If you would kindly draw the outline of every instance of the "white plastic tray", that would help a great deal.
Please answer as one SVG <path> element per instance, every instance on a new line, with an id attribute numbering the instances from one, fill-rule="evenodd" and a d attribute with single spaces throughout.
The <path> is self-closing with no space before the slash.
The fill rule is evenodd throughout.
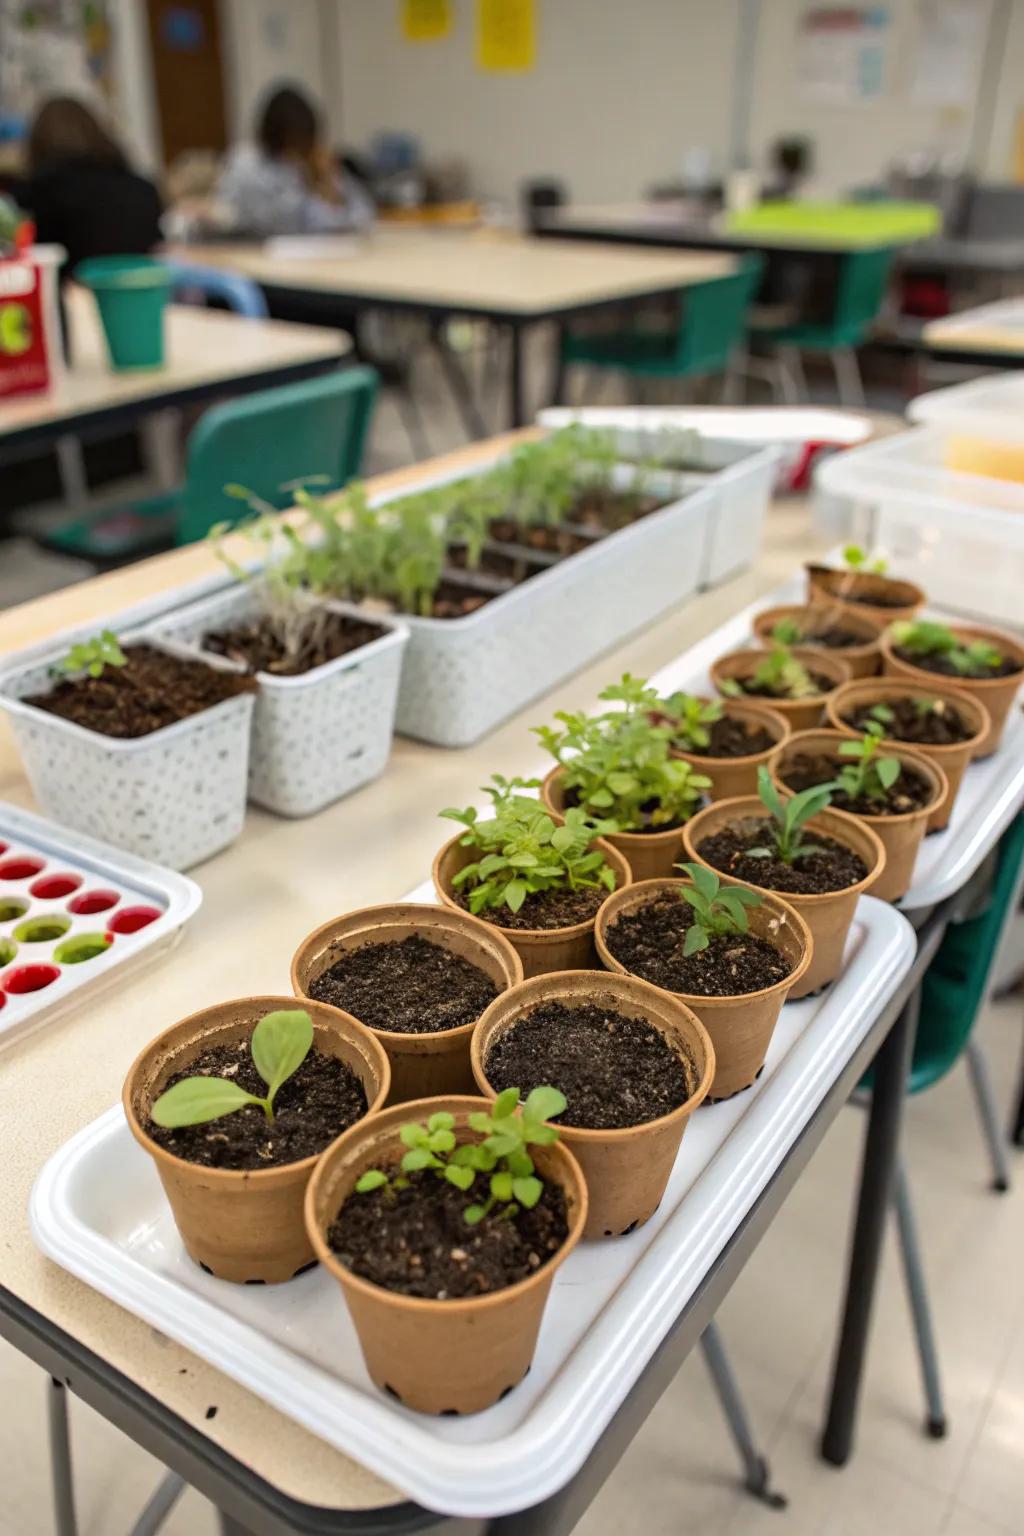
<path id="1" fill-rule="evenodd" d="M 715 1262 L 912 963 L 916 947 L 911 927 L 893 907 L 865 898 L 848 941 L 845 973 L 821 997 L 785 1006 L 761 1077 L 751 1089 L 724 1103 L 700 1109 L 691 1122 L 663 1202 L 652 1221 L 629 1237 L 580 1246 L 555 1278 L 532 1371 L 516 1392 L 485 1413 L 460 1419 L 419 1416 L 376 1392 L 365 1373 L 353 1328 L 336 1284 L 319 1269 L 280 1287 L 238 1287 L 209 1277 L 184 1254 L 151 1162 L 132 1139 L 118 1106 L 84 1129 L 51 1158 L 36 1182 L 30 1207 L 33 1234 L 47 1256 L 184 1345 L 329 1443 L 355 1457 L 427 1507 L 466 1518 L 508 1514 L 552 1495 L 577 1471 L 684 1306 Z M 429 882 L 412 893 L 412 899 L 431 899 Z"/>
<path id="2" fill-rule="evenodd" d="M 190 879 L 6 803 L 0 805 L 0 904 L 14 899 L 25 908 L 18 916 L 0 923 L 0 946 L 11 940 L 18 944 L 16 956 L 0 965 L 0 1048 L 56 1018 L 82 999 L 116 983 L 127 971 L 173 945 L 202 902 L 202 890 Z M 55 957 L 67 941 L 80 935 L 105 933 L 130 906 L 158 909 L 159 915 L 133 933 L 117 932 L 106 952 L 86 961 L 63 965 Z M 68 927 L 58 940 L 19 943 L 14 936 L 23 923 L 44 916 L 58 917 Z M 57 969 L 57 977 L 39 990 L 21 993 L 7 990 L 13 975 L 29 965 Z M 60 896 L 47 897 L 34 894 L 33 887 L 62 876 L 75 885 Z M 106 904 L 91 913 L 75 913 L 81 897 L 106 892 Z M 33 870 L 17 879 L 4 878 L 4 870 L 15 860 L 28 861 Z"/>

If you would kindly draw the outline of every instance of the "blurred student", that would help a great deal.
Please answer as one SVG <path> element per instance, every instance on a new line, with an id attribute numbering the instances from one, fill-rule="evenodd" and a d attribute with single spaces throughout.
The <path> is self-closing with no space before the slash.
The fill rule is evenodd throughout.
<path id="1" fill-rule="evenodd" d="M 294 87 L 276 88 L 264 102 L 257 118 L 255 142 L 238 146 L 229 157 L 218 186 L 217 198 L 231 210 L 236 229 L 262 237 L 355 230 L 371 223 L 375 208 L 367 192 L 349 172 L 339 171 L 324 139 L 320 114 L 308 98 Z"/>
<path id="2" fill-rule="evenodd" d="M 123 151 L 89 107 L 73 97 L 51 97 L 38 111 L 30 129 L 27 147 L 26 181 L 18 196 L 34 220 L 39 243 L 58 243 L 69 252 L 65 275 L 87 256 L 148 254 L 161 240 L 161 200 L 154 184 L 132 170 Z"/>

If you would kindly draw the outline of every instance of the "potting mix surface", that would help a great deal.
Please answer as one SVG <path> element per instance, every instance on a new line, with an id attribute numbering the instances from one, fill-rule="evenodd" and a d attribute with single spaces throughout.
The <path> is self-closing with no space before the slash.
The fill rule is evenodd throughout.
<path id="1" fill-rule="evenodd" d="M 737 758 L 761 753 L 771 750 L 777 740 L 767 727 L 724 716 L 708 726 L 709 740 L 707 746 L 695 746 L 679 738 L 673 745 L 693 756 L 720 758 Z"/>
<path id="2" fill-rule="evenodd" d="M 988 680 L 1006 677 L 1024 670 L 1019 662 L 1008 656 L 1002 656 L 997 664 L 991 666 L 982 664 L 962 668 L 954 665 L 947 654 L 939 653 L 921 655 L 897 646 L 893 652 L 901 661 L 920 669 L 955 680 Z"/>
<path id="3" fill-rule="evenodd" d="M 886 736 L 906 743 L 930 746 L 947 746 L 964 742 L 974 734 L 953 705 L 942 699 L 930 699 L 925 695 L 909 695 L 899 698 L 888 698 L 882 702 L 882 709 L 889 714 L 883 721 L 874 712 L 878 706 L 870 703 L 860 706 L 850 714 L 843 717 L 845 723 L 860 731 L 875 723 L 882 724 Z"/>
<path id="4" fill-rule="evenodd" d="M 716 869 L 739 880 L 786 894 L 819 894 L 838 891 L 858 883 L 867 876 L 867 867 L 858 855 L 839 841 L 812 832 L 807 835 L 808 844 L 819 850 L 788 862 L 775 855 L 765 858 L 750 857 L 748 849 L 774 847 L 773 822 L 766 818 L 741 818 L 699 842 L 697 849 L 699 856 Z"/>
<path id="5" fill-rule="evenodd" d="M 205 1167 L 235 1170 L 257 1170 L 294 1162 L 319 1153 L 367 1112 L 367 1100 L 361 1081 L 342 1060 L 313 1048 L 275 1096 L 273 1122 L 259 1105 L 248 1106 L 204 1124 L 170 1129 L 149 1121 L 145 1131 L 156 1144 L 173 1155 Z M 239 1043 L 211 1046 L 195 1058 L 186 1069 L 170 1077 L 164 1086 L 167 1090 L 183 1079 L 198 1076 L 217 1076 L 229 1079 L 246 1091 L 263 1098 L 268 1088 L 254 1066 L 247 1038 Z"/>
<path id="6" fill-rule="evenodd" d="M 670 1113 L 688 1100 L 698 1080 L 693 1059 L 686 1061 L 650 1022 L 591 1004 L 573 1005 L 554 1000 L 539 1005 L 495 1038 L 484 1062 L 487 1078 L 498 1092 L 518 1085 L 525 1096 L 537 1086 L 550 1085 L 563 1091 L 568 1104 L 556 1123 L 584 1129 L 610 1130 L 639 1125 Z"/>
<path id="7" fill-rule="evenodd" d="M 256 689 L 253 680 L 221 671 L 201 662 L 172 656 L 145 644 L 126 648 L 127 662 L 121 666 L 107 665 L 99 678 L 87 675 L 59 680 L 48 693 L 27 697 L 24 702 L 109 737 L 121 739 L 138 738 L 207 709 L 238 694 Z"/>
<path id="8" fill-rule="evenodd" d="M 411 1297 L 444 1300 L 476 1297 L 506 1288 L 533 1275 L 559 1251 L 569 1231 L 565 1197 L 559 1185 L 546 1181 L 539 1203 L 529 1210 L 516 1205 L 512 1217 L 504 1213 L 510 1208 L 499 1204 L 475 1226 L 465 1222 L 465 1210 L 488 1199 L 489 1176 L 478 1174 L 469 1191 L 461 1192 L 430 1169 L 406 1175 L 407 1186 L 398 1190 L 391 1185 L 348 1197 L 326 1235 L 330 1247 L 352 1273 L 387 1290 Z M 399 1173 L 398 1163 L 382 1170 L 392 1177 Z"/>
<path id="9" fill-rule="evenodd" d="M 770 686 L 756 683 L 751 676 L 738 679 L 741 689 L 747 694 L 753 697 L 759 697 L 794 703 L 801 702 L 809 698 L 814 698 L 815 694 L 795 695 L 783 689 L 775 689 Z M 839 686 L 838 682 L 822 673 L 815 672 L 812 668 L 807 668 L 808 677 L 817 694 L 824 694 Z"/>
<path id="10" fill-rule="evenodd" d="M 799 637 L 794 643 L 811 643 L 831 649 L 846 649 L 870 643 L 869 637 L 849 629 L 844 629 L 840 623 L 819 625 L 801 626 L 798 620 Z"/>
<path id="11" fill-rule="evenodd" d="M 935 793 L 931 784 L 911 769 L 904 766 L 894 784 L 884 791 L 884 796 L 872 797 L 864 794 L 853 797 L 838 789 L 832 791 L 831 804 L 833 808 L 861 816 L 884 815 L 901 815 L 925 808 L 935 799 Z M 786 786 L 796 792 L 834 780 L 843 766 L 842 760 L 823 754 L 794 754 L 779 770 L 779 777 Z"/>
<path id="12" fill-rule="evenodd" d="M 262 671 L 281 676 L 301 675 L 364 646 L 388 633 L 381 625 L 323 608 L 311 615 L 297 645 L 287 651 L 280 635 L 268 621 L 263 620 L 205 634 L 201 642 L 204 649 L 242 663 L 250 673 Z"/>
<path id="13" fill-rule="evenodd" d="M 604 886 L 597 888 L 557 889 L 528 893 L 518 911 L 514 912 L 506 906 L 482 910 L 476 915 L 500 928 L 516 931 L 535 930 L 552 930 L 574 926 L 591 920 L 609 893 Z M 456 896 L 459 905 L 469 912 L 469 897 L 460 892 Z"/>
<path id="14" fill-rule="evenodd" d="M 309 996 L 347 1011 L 370 1028 L 408 1034 L 429 1034 L 460 1027 L 474 1021 L 498 994 L 498 988 L 485 972 L 465 959 L 420 936 L 412 935 L 401 940 L 363 944 L 346 952 L 308 985 Z"/>
<path id="15" fill-rule="evenodd" d="M 711 937 L 707 948 L 688 957 L 683 954 L 686 931 L 692 924 L 692 909 L 681 897 L 668 893 L 620 915 L 607 931 L 604 939 L 610 952 L 629 972 L 666 989 L 696 996 L 725 997 L 759 991 L 786 979 L 792 968 L 786 957 L 767 940 L 750 934 Z"/>

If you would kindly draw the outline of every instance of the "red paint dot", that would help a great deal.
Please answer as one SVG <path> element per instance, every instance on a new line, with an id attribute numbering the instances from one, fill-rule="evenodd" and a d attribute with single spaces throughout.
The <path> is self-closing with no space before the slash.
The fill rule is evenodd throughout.
<path id="1" fill-rule="evenodd" d="M 5 975 L 3 984 L 6 992 L 19 995 L 40 991 L 58 979 L 60 975 L 59 967 L 40 963 L 17 967 Z"/>
<path id="2" fill-rule="evenodd" d="M 4 992 L 0 991 L 0 1011 L 6 1004 L 6 996 Z"/>
<path id="3" fill-rule="evenodd" d="M 108 910 L 117 904 L 119 897 L 118 892 L 107 889 L 98 889 L 85 892 L 73 898 L 68 904 L 68 910 L 77 915 L 91 915 Z"/>
<path id="4" fill-rule="evenodd" d="M 158 909 L 147 906 L 130 906 L 124 908 L 112 918 L 108 925 L 108 931 L 117 934 L 132 934 L 141 930 L 159 918 L 162 914 Z"/>
<path id="5" fill-rule="evenodd" d="M 76 890 L 82 883 L 82 877 L 65 873 L 44 876 L 38 880 L 29 888 L 32 895 L 45 900 L 55 900 L 69 895 Z"/>
<path id="6" fill-rule="evenodd" d="M 0 862 L 0 879 L 14 881 L 26 879 L 39 874 L 44 869 L 44 860 L 32 857 L 15 857 Z"/>
<path id="7" fill-rule="evenodd" d="M 4 854 L 7 850 L 9 845 L 1 840 L 0 842 L 0 855 Z"/>

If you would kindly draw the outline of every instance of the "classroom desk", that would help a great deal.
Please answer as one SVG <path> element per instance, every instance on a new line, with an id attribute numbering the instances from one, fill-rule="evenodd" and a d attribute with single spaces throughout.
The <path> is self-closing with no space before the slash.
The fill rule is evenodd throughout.
<path id="1" fill-rule="evenodd" d="M 704 248 L 718 250 L 771 252 L 835 257 L 856 250 L 887 248 L 894 244 L 893 236 L 809 228 L 770 228 L 731 230 L 724 214 L 705 211 L 691 201 L 673 200 L 597 205 L 573 205 L 537 212 L 536 234 L 566 239 L 620 242 L 656 246 Z"/>
<path id="2" fill-rule="evenodd" d="M 264 320 L 243 319 L 229 313 L 180 305 L 169 305 L 166 320 L 166 365 L 161 368 L 117 373 L 110 369 L 95 303 L 90 294 L 71 286 L 66 295 L 72 362 L 49 391 L 0 402 L 0 464 L 10 450 L 49 444 L 61 436 L 95 426 L 134 420 L 153 411 L 304 378 L 335 368 L 352 347 L 348 336 L 307 326 Z"/>
<path id="3" fill-rule="evenodd" d="M 1015 298 L 980 306 L 927 324 L 922 333 L 923 343 L 930 353 L 953 361 L 1005 368 L 1024 366 L 1024 298 Z"/>
<path id="4" fill-rule="evenodd" d="M 454 316 L 480 317 L 510 332 L 510 426 L 519 427 L 526 421 L 523 386 L 523 332 L 538 321 L 559 321 L 588 310 L 670 295 L 691 284 L 730 273 L 734 264 L 727 256 L 670 254 L 605 248 L 584 250 L 569 242 L 553 243 L 495 231 L 463 232 L 389 229 L 335 243 L 333 255 L 316 255 L 317 241 L 309 242 L 310 256 L 282 256 L 251 245 L 213 245 L 179 249 L 169 254 L 239 271 L 259 282 L 273 304 L 300 303 L 302 315 L 329 325 L 341 309 L 388 308 L 443 319 Z M 439 345 L 438 352 L 474 436 L 487 435 L 454 354 Z"/>

